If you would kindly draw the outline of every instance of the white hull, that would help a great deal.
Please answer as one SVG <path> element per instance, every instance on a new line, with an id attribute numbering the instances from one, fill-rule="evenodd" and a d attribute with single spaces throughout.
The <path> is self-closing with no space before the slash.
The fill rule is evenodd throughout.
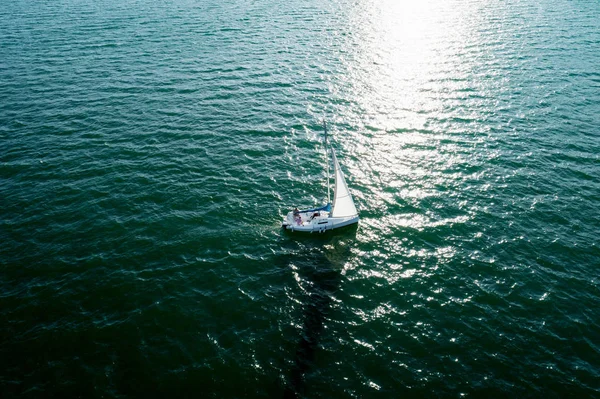
<path id="1" fill-rule="evenodd" d="M 301 211 L 298 215 L 294 216 L 294 212 L 289 212 L 283 221 L 282 226 L 284 229 L 296 232 L 316 232 L 320 233 L 353 224 L 358 223 L 359 219 L 358 215 L 347 217 L 330 217 L 329 212 L 325 211 L 309 212 Z"/>

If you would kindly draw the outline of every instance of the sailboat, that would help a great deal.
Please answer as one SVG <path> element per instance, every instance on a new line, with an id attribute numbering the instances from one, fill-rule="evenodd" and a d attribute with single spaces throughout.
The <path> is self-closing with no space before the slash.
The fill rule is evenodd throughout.
<path id="1" fill-rule="evenodd" d="M 327 161 L 327 202 L 324 206 L 312 209 L 306 209 L 300 210 L 297 208 L 287 214 L 284 218 L 282 224 L 283 228 L 291 231 L 310 232 L 317 232 L 321 233 L 330 230 L 358 223 L 359 219 L 359 215 L 336 156 L 335 150 L 328 145 L 327 132 L 327 127 L 323 121 L 324 133 L 325 152 Z M 329 154 L 333 163 L 334 185 L 334 191 L 333 202 L 331 201 L 330 184 L 330 161 Z"/>

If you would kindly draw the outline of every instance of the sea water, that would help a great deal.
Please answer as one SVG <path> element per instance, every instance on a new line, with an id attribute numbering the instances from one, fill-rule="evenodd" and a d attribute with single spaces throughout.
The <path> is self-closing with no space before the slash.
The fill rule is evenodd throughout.
<path id="1" fill-rule="evenodd" d="M 600 397 L 600 248 L 600 5 L 594 0 L 439 1 L 351 0 L 305 1 L 63 0 L 48 2 L 5 1 L 0 10 L 0 397 L 307 397 Z M 291 208 L 321 205 L 326 197 L 321 120 L 329 123 L 330 135 L 361 216 L 358 228 L 320 235 L 289 235 L 280 230 L 281 219 Z"/>

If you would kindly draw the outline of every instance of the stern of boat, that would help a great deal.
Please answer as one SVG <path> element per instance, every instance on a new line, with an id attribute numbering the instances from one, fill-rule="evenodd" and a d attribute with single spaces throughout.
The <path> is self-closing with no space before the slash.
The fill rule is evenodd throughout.
<path id="1" fill-rule="evenodd" d="M 283 218 L 282 222 L 282 226 L 283 228 L 287 228 L 293 224 L 293 212 L 291 211 Z"/>

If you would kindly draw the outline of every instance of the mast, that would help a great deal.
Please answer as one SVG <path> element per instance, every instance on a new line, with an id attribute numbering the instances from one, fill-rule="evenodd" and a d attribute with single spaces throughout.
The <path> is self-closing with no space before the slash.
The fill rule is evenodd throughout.
<path id="1" fill-rule="evenodd" d="M 325 120 L 323 120 L 324 134 L 325 150 L 327 169 L 327 184 L 328 204 L 332 203 L 331 202 L 330 191 L 330 165 L 328 153 L 328 142 L 327 129 Z"/>

